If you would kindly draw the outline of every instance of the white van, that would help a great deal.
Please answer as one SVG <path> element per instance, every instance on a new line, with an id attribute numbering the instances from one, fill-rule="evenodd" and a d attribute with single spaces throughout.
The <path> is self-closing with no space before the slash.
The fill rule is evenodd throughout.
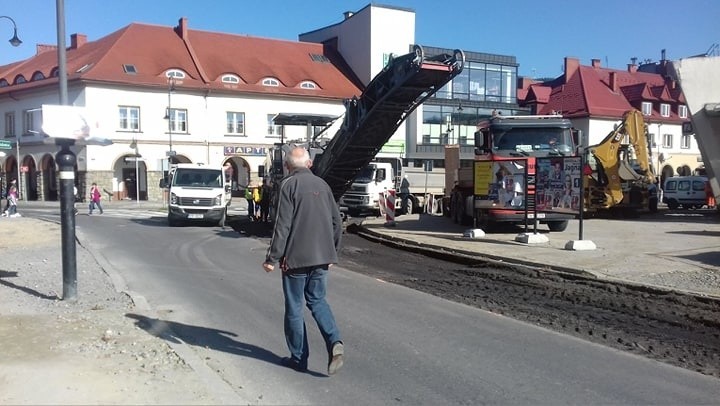
<path id="1" fill-rule="evenodd" d="M 227 211 L 231 201 L 231 186 L 221 167 L 211 167 L 200 164 L 178 164 L 171 166 L 169 186 L 168 225 L 175 226 L 182 222 L 212 222 L 224 227 L 227 216 Z"/>
<path id="2" fill-rule="evenodd" d="M 693 208 L 700 208 L 706 204 L 706 194 L 705 189 L 708 178 L 703 176 L 679 176 L 677 177 L 670 177 L 665 180 L 663 191 L 663 202 L 666 203 L 669 209 L 676 209 L 681 206 L 686 209 Z"/>

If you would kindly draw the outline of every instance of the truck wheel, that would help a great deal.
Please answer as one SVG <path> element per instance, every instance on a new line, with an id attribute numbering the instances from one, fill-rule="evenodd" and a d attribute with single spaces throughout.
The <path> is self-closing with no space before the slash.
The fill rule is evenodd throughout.
<path id="1" fill-rule="evenodd" d="M 565 221 L 561 221 L 549 222 L 547 224 L 550 231 L 555 232 L 560 232 L 565 231 L 567 227 L 569 222 L 566 219 Z"/>

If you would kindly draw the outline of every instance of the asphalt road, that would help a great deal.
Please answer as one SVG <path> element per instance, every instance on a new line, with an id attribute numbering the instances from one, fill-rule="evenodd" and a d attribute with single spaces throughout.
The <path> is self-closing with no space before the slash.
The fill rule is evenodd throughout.
<path id="1" fill-rule="evenodd" d="M 326 361 L 322 341 L 312 321 L 308 318 L 311 348 L 310 373 L 303 375 L 277 365 L 287 351 L 282 333 L 282 297 L 279 274 L 265 274 L 260 267 L 267 244 L 263 239 L 213 227 L 168 228 L 162 217 L 126 218 L 107 213 L 103 216 L 77 216 L 77 228 L 94 252 L 101 254 L 122 277 L 133 296 L 144 298 L 182 341 L 186 342 L 204 363 L 236 391 L 267 404 L 375 404 L 401 403 L 416 404 L 708 404 L 717 402 L 720 381 L 715 378 L 603 346 L 360 274 L 338 265 L 330 278 L 329 298 L 346 342 L 347 366 L 334 378 L 325 378 Z M 379 247 L 371 255 L 394 257 Z"/>

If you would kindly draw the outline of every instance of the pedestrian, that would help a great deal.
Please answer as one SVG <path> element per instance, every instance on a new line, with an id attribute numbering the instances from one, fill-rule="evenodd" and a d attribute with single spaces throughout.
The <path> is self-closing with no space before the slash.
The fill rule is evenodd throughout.
<path id="1" fill-rule="evenodd" d="M 264 181 L 261 189 L 260 212 L 260 217 L 262 222 L 269 222 L 269 215 L 271 200 L 272 192 L 272 188 L 268 180 Z"/>
<path id="2" fill-rule="evenodd" d="M 249 219 L 252 221 L 254 220 L 255 207 L 252 193 L 252 188 L 251 184 L 248 184 L 245 189 L 245 191 L 244 196 L 247 202 L 247 210 Z"/>
<path id="3" fill-rule="evenodd" d="M 410 194 L 410 184 L 407 173 L 405 174 L 401 182 L 400 189 L 401 207 L 400 214 L 406 214 L 407 210 L 408 202 Z"/>
<path id="4" fill-rule="evenodd" d="M 77 215 L 78 214 L 78 210 L 76 206 L 76 203 L 78 199 L 78 191 L 77 186 L 74 185 L 73 188 L 73 209 L 74 215 Z"/>
<path id="5" fill-rule="evenodd" d="M 262 190 L 261 185 L 256 185 L 253 189 L 252 194 L 254 206 L 254 221 L 261 221 L 261 210 L 262 194 Z"/>
<path id="6" fill-rule="evenodd" d="M 308 369 L 309 347 L 304 317 L 303 300 L 310 311 L 324 339 L 328 356 L 328 375 L 334 375 L 344 364 L 344 346 L 334 316 L 326 299 L 327 279 L 331 265 L 337 263 L 342 232 L 340 212 L 328 184 L 309 170 L 312 164 L 307 149 L 296 147 L 287 154 L 285 163 L 290 174 L 281 182 L 278 193 L 273 234 L 263 267 L 266 272 L 271 272 L 278 266 L 282 272 L 282 284 L 285 303 L 284 333 L 291 356 L 282 359 L 282 365 L 303 373 Z"/>
<path id="7" fill-rule="evenodd" d="M 13 179 L 7 184 L 2 197 L 4 201 L 4 205 L 2 209 L 2 213 L 6 216 L 7 215 L 7 211 L 9 208 L 9 198 L 8 200 L 10 190 L 14 185 L 15 187 L 17 183 L 15 179 Z"/>
<path id="8" fill-rule="evenodd" d="M 101 198 L 101 194 L 97 184 L 93 181 L 90 192 L 89 215 L 92 215 L 94 208 L 99 209 L 101 215 L 104 213 L 102 206 L 100 202 Z"/>
<path id="9" fill-rule="evenodd" d="M 3 214 L 3 216 L 10 217 L 20 217 L 20 213 L 17 213 L 18 191 L 16 185 L 12 184 L 8 192 L 7 197 L 8 206 L 7 210 Z"/>
<path id="10" fill-rule="evenodd" d="M 714 209 L 716 205 L 716 200 L 711 186 L 709 181 L 706 181 L 705 184 L 706 204 L 708 209 Z"/>

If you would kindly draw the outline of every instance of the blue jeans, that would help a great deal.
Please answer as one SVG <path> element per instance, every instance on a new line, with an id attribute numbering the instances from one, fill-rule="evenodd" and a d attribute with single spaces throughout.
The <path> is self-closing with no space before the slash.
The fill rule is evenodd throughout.
<path id="1" fill-rule="evenodd" d="M 94 209 L 95 208 L 99 209 L 99 210 L 101 214 L 104 212 L 102 207 L 100 203 L 100 201 L 94 202 L 96 201 L 91 201 L 89 204 L 89 212 L 91 215 Z"/>
<path id="2" fill-rule="evenodd" d="M 282 274 L 283 291 L 285 299 L 284 331 L 288 347 L 292 358 L 300 363 L 301 367 L 306 367 L 309 354 L 309 348 L 304 318 L 303 299 L 306 304 L 318 326 L 326 345 L 326 349 L 329 355 L 333 343 L 342 340 L 330 307 L 325 298 L 327 285 L 328 265 L 321 265 L 291 270 Z"/>

